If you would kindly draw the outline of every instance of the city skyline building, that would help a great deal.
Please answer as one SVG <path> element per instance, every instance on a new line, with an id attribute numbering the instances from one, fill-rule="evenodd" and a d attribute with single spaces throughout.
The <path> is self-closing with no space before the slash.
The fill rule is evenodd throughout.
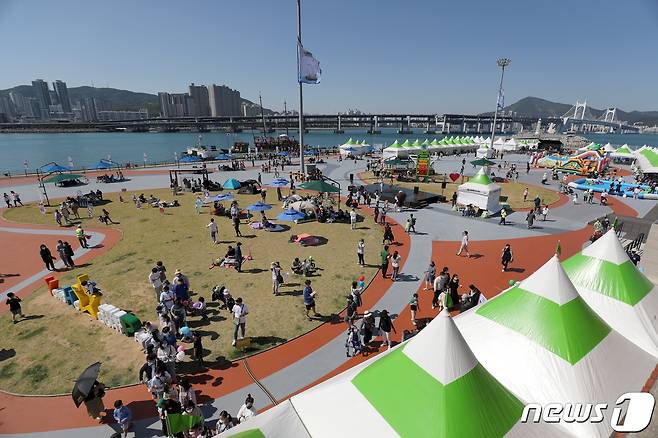
<path id="1" fill-rule="evenodd" d="M 220 86 L 213 84 L 208 87 L 209 101 L 211 113 L 211 116 L 215 117 L 224 116 L 240 116 L 242 111 L 240 103 L 241 103 L 240 92 L 232 89 L 224 85 Z"/>
<path id="2" fill-rule="evenodd" d="M 189 86 L 189 96 L 191 97 L 193 110 L 191 115 L 196 116 L 206 117 L 211 115 L 209 100 L 209 96 L 208 89 L 205 85 L 196 85 L 192 82 Z"/>
<path id="3" fill-rule="evenodd" d="M 49 115 L 49 108 L 52 103 L 50 95 L 50 91 L 48 87 L 48 83 L 41 79 L 37 79 L 32 81 L 32 85 L 35 96 L 39 104 L 40 110 L 39 118 L 47 119 Z"/>
<path id="4" fill-rule="evenodd" d="M 66 83 L 60 80 L 53 81 L 53 86 L 55 93 L 57 97 L 58 103 L 62 108 L 63 113 L 71 113 L 71 102 L 69 97 L 68 90 Z"/>

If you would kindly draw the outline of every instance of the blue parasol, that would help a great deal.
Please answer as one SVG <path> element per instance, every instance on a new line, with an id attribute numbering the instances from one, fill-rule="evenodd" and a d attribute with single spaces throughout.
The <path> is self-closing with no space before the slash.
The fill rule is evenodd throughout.
<path id="1" fill-rule="evenodd" d="M 100 160 L 99 162 L 92 167 L 92 169 L 99 170 L 105 170 L 110 169 L 114 166 L 113 165 L 112 163 L 107 161 L 108 160 Z"/>
<path id="2" fill-rule="evenodd" d="M 178 161 L 185 163 L 199 162 L 203 160 L 199 157 L 195 155 L 185 155 Z"/>
<path id="3" fill-rule="evenodd" d="M 205 201 L 206 203 L 211 202 L 215 202 L 230 201 L 234 199 L 234 197 L 232 193 L 227 193 L 223 194 L 218 194 L 218 195 L 206 198 Z"/>
<path id="4" fill-rule="evenodd" d="M 290 183 L 289 181 L 283 178 L 278 178 L 274 180 L 273 181 L 270 185 L 274 187 L 284 187 L 289 185 Z"/>
<path id="5" fill-rule="evenodd" d="M 300 220 L 305 218 L 307 216 L 303 213 L 295 210 L 285 210 L 276 217 L 278 220 L 287 221 L 295 221 Z"/>
<path id="6" fill-rule="evenodd" d="M 273 207 L 270 205 L 259 201 L 254 204 L 247 207 L 248 212 L 249 211 L 265 211 L 270 209 Z"/>
<path id="7" fill-rule="evenodd" d="M 230 160 L 233 158 L 229 155 L 225 154 L 220 154 L 214 158 L 215 160 L 226 161 Z"/>
<path id="8" fill-rule="evenodd" d="M 232 179 L 228 179 L 223 185 L 223 188 L 228 189 L 237 189 L 241 187 L 241 186 L 240 182 L 235 179 L 231 178 Z"/>
<path id="9" fill-rule="evenodd" d="M 55 163 L 47 165 L 41 167 L 41 171 L 45 173 L 54 172 L 67 172 L 72 170 L 66 166 L 62 166 Z"/>
<path id="10" fill-rule="evenodd" d="M 284 157 L 289 155 L 290 154 L 286 151 L 282 151 L 278 153 L 278 155 Z"/>

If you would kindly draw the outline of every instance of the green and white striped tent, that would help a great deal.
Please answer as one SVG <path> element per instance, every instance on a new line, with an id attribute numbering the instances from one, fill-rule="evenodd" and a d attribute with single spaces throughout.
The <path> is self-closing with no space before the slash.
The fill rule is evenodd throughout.
<path id="1" fill-rule="evenodd" d="M 258 415 L 251 418 L 245 422 L 218 435 L 214 438 L 234 437 L 239 438 L 311 438 L 303 423 L 297 414 L 290 400 L 287 400 Z"/>
<path id="2" fill-rule="evenodd" d="M 319 385 L 292 397 L 292 404 L 311 436 L 316 437 L 456 437 L 558 437 L 561 430 L 553 426 L 518 423 L 525 405 L 506 389 L 478 362 L 447 312 L 443 312 L 414 338 Z"/>
<path id="3" fill-rule="evenodd" d="M 616 158 L 636 159 L 633 153 L 633 152 L 627 144 L 624 144 L 615 151 L 616 152 L 611 153 L 611 157 Z"/>
<path id="4" fill-rule="evenodd" d="M 595 312 L 616 331 L 654 356 L 658 358 L 658 289 L 647 277 L 643 275 L 629 259 L 613 229 L 579 253 L 563 262 L 563 266 L 580 295 Z"/>
<path id="5" fill-rule="evenodd" d="M 508 389 L 525 403 L 538 403 L 544 406 L 548 403 L 612 403 L 623 393 L 641 390 L 656 365 L 656 359 L 609 327 L 585 302 L 578 294 L 555 255 L 542 267 L 526 279 L 480 306 L 457 317 L 455 321 L 467 342 L 484 367 Z M 602 423 L 560 423 L 574 437 L 609 437 L 612 433 L 610 422 L 611 410 L 607 410 Z"/>

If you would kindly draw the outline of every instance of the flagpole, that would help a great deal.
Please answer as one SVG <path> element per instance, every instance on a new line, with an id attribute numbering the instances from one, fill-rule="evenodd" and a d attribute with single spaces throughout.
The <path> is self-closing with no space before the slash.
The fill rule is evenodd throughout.
<path id="1" fill-rule="evenodd" d="M 511 64 L 511 59 L 506 58 L 502 58 L 497 60 L 497 65 L 501 67 L 502 69 L 500 80 L 498 98 L 497 97 L 496 109 L 494 114 L 494 118 L 492 127 L 492 131 L 490 145 L 490 147 L 493 151 L 494 145 L 495 131 L 498 111 L 501 101 L 501 96 L 503 87 L 503 83 L 504 75 L 505 68 Z"/>
<path id="2" fill-rule="evenodd" d="M 299 149 L 300 167 L 300 171 L 303 175 L 305 171 L 304 160 L 304 155 L 303 151 L 304 147 L 304 130 L 303 107 L 303 91 L 301 78 L 299 77 L 300 49 L 302 45 L 301 34 L 301 0 L 297 0 L 297 46 L 298 68 L 299 96 Z"/>

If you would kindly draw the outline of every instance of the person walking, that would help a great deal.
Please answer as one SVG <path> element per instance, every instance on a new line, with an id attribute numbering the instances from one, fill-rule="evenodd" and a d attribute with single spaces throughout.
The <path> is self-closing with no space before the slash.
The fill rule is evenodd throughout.
<path id="1" fill-rule="evenodd" d="M 6 203 L 7 207 L 8 208 L 12 208 L 11 200 L 9 195 L 5 192 L 3 195 L 5 203 Z"/>
<path id="2" fill-rule="evenodd" d="M 12 292 L 8 292 L 7 295 L 6 305 L 8 305 L 12 316 L 12 323 L 15 324 L 17 323 L 17 316 L 20 316 L 21 318 L 25 318 L 24 313 L 23 315 L 21 304 L 19 304 L 23 301 Z"/>
<path id="3" fill-rule="evenodd" d="M 390 258 L 389 249 L 388 245 L 385 245 L 380 253 L 381 266 L 381 270 L 382 278 L 386 278 Z"/>
<path id="4" fill-rule="evenodd" d="M 529 189 L 526 187 L 523 192 L 523 202 L 527 202 L 527 200 L 529 193 Z"/>
<path id="5" fill-rule="evenodd" d="M 254 399 L 250 393 L 248 393 L 244 403 L 238 411 L 237 416 L 237 420 L 241 423 L 245 422 L 256 415 L 256 411 L 253 409 Z"/>
<path id="6" fill-rule="evenodd" d="M 209 223 L 205 227 L 209 229 L 210 233 L 211 240 L 212 240 L 214 244 L 217 244 L 217 236 L 218 228 L 216 223 L 215 222 L 214 218 L 211 218 Z"/>
<path id="7" fill-rule="evenodd" d="M 413 325 L 416 326 L 417 324 L 416 316 L 419 309 L 419 303 L 418 294 L 414 293 L 409 303 L 410 307 L 411 316 L 411 320 Z"/>
<path id="8" fill-rule="evenodd" d="M 408 232 L 412 232 L 416 233 L 416 227 L 415 229 L 416 221 L 416 217 L 414 217 L 413 213 L 411 213 L 409 219 L 409 228 Z"/>
<path id="9" fill-rule="evenodd" d="M 82 225 L 78 225 L 78 226 L 75 231 L 76 236 L 82 247 L 83 248 L 89 248 L 84 230 L 82 227 Z"/>
<path id="10" fill-rule="evenodd" d="M 507 210 L 504 208 L 502 208 L 500 212 L 500 218 L 499 225 L 506 225 Z"/>
<path id="11" fill-rule="evenodd" d="M 535 210 L 533 209 L 531 209 L 527 214 L 526 218 L 527 222 L 527 228 L 529 229 L 533 228 L 534 224 L 535 214 Z"/>
<path id="12" fill-rule="evenodd" d="M 508 242 L 504 247 L 502 251 L 501 260 L 502 268 L 503 266 L 502 272 L 507 272 L 509 263 L 513 261 L 513 256 L 510 244 Z"/>
<path id="13" fill-rule="evenodd" d="M 283 284 L 283 277 L 281 272 L 281 268 L 279 262 L 272 262 L 271 265 L 272 291 L 273 295 L 278 295 L 280 285 Z"/>
<path id="14" fill-rule="evenodd" d="M 436 266 L 434 262 L 435 261 L 430 261 L 428 268 L 425 272 L 425 285 L 423 290 L 428 290 L 431 286 L 432 288 L 436 277 Z"/>
<path id="15" fill-rule="evenodd" d="M 364 256 L 365 254 L 365 244 L 364 239 L 360 239 L 357 244 L 357 250 L 358 264 L 361 266 L 365 266 Z"/>
<path id="16" fill-rule="evenodd" d="M 238 338 L 238 331 L 240 330 L 241 334 L 240 339 L 245 338 L 246 320 L 249 310 L 246 304 L 244 304 L 242 298 L 238 297 L 233 307 L 232 311 L 234 318 L 234 329 L 232 345 L 235 346 Z"/>
<path id="17" fill-rule="evenodd" d="M 16 192 L 12 191 L 10 191 L 14 207 L 18 207 L 18 203 L 19 204 L 22 206 L 24 206 L 22 202 L 21 201 L 20 197 Z"/>
<path id="18" fill-rule="evenodd" d="M 62 221 L 63 217 L 60 211 L 57 208 L 54 213 L 54 217 L 59 227 L 63 226 L 63 225 Z"/>
<path id="19" fill-rule="evenodd" d="M 460 247 L 457 253 L 456 254 L 457 256 L 461 256 L 462 252 L 465 252 L 467 257 L 470 258 L 469 245 L 469 235 L 468 231 L 464 230 L 463 233 Z"/>
<path id="20" fill-rule="evenodd" d="M 392 275 L 391 277 L 393 281 L 397 281 L 398 279 L 401 257 L 398 252 L 399 251 L 394 251 L 393 255 L 391 257 Z"/>
<path id="21" fill-rule="evenodd" d="M 74 251 L 72 247 L 68 241 L 64 241 L 63 243 L 65 247 L 65 250 L 66 260 L 68 263 L 68 267 L 70 268 L 74 268 L 76 267 L 73 259 L 74 253 Z"/>
<path id="22" fill-rule="evenodd" d="M 541 211 L 542 216 L 542 220 L 545 221 L 547 220 L 547 218 L 549 211 L 548 205 L 544 205 Z"/>
<path id="23" fill-rule="evenodd" d="M 40 244 L 40 255 L 48 271 L 55 271 L 53 260 L 55 260 L 55 257 L 53 257 L 51 252 L 48 247 L 44 244 Z"/>
<path id="24" fill-rule="evenodd" d="M 360 287 L 356 281 L 353 281 L 351 285 L 350 295 L 351 295 L 354 301 L 357 308 L 362 306 L 362 299 L 361 295 L 363 292 L 363 287 Z"/>
<path id="25" fill-rule="evenodd" d="M 236 245 L 235 252 L 235 256 L 236 264 L 235 268 L 237 272 L 241 272 L 241 268 L 243 261 L 243 257 L 241 247 L 242 246 L 241 242 L 237 242 Z"/>
<path id="26" fill-rule="evenodd" d="M 374 221 L 375 223 L 379 223 L 378 220 L 380 212 L 379 211 L 379 207 L 377 206 L 375 206 L 373 212 L 374 217 Z"/>
<path id="27" fill-rule="evenodd" d="M 56 250 L 65 266 L 65 267 L 70 268 L 66 250 L 66 246 L 62 240 L 58 240 L 56 248 Z"/>
<path id="28" fill-rule="evenodd" d="M 240 229 L 240 220 L 239 215 L 235 215 L 233 219 L 233 224 L 236 236 L 237 237 L 242 237 L 242 235 Z"/>
<path id="29" fill-rule="evenodd" d="M 392 345 L 390 334 L 391 330 L 392 331 L 397 334 L 396 330 L 387 310 L 381 310 L 380 317 L 378 327 L 383 340 L 387 345 L 387 349 L 391 347 Z"/>
<path id="30" fill-rule="evenodd" d="M 197 363 L 198 367 L 204 367 L 203 354 L 203 348 L 201 336 L 197 331 L 194 331 L 192 336 L 193 342 L 193 357 Z"/>
<path id="31" fill-rule="evenodd" d="M 106 387 L 103 383 L 96 381 L 93 385 L 89 393 L 85 399 L 84 398 L 84 403 L 87 410 L 88 415 L 92 418 L 97 420 L 101 420 L 101 414 L 105 411 L 105 407 L 102 399 L 105 395 L 105 391 Z"/>
<path id="32" fill-rule="evenodd" d="M 307 279 L 305 282 L 305 286 L 303 290 L 303 299 L 306 311 L 306 316 L 309 321 L 313 320 L 312 319 L 309 314 L 309 311 L 312 310 L 315 316 L 319 316 L 316 310 L 316 305 L 315 301 L 316 293 L 311 286 L 311 280 Z"/>
<path id="33" fill-rule="evenodd" d="M 351 229 L 354 230 L 356 229 L 357 218 L 357 214 L 354 208 L 352 208 L 349 214 L 350 215 L 350 219 Z"/>

